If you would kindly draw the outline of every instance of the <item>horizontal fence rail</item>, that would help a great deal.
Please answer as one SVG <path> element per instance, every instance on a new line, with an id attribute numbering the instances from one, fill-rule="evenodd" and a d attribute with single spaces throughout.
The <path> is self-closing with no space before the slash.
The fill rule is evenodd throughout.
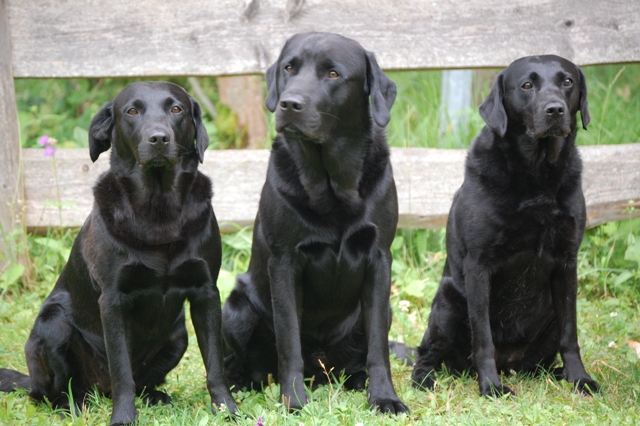
<path id="1" fill-rule="evenodd" d="M 375 53 L 382 68 L 389 70 L 442 69 L 503 67 L 521 56 L 554 53 L 581 65 L 640 62 L 640 0 L 516 0 L 508 2 L 501 0 L 234 0 L 162 2 L 155 0 L 113 0 L 107 3 L 95 0 L 0 0 L 0 211 L 0 230 L 6 234 L 25 225 L 31 229 L 53 226 L 80 227 L 90 210 L 93 202 L 91 187 L 98 175 L 108 167 L 107 155 L 92 165 L 85 150 L 59 150 L 54 163 L 38 150 L 20 149 L 14 78 L 217 76 L 261 74 L 274 62 L 286 39 L 296 32 L 316 31 L 335 32 L 360 41 L 365 48 Z M 400 227 L 439 227 L 445 224 L 452 196 L 461 183 L 465 151 L 426 149 L 392 149 L 392 158 L 400 200 Z M 640 144 L 580 148 L 585 161 L 584 188 L 588 206 L 589 226 L 639 215 L 640 208 L 628 214 L 630 200 L 640 203 Z M 225 231 L 235 229 L 233 224 L 252 226 L 267 165 L 268 151 L 209 151 L 202 170 L 214 179 L 214 207 Z M 0 240 L 0 255 L 10 252 Z"/>
<path id="2" fill-rule="evenodd" d="M 214 1 L 184 0 L 174 2 L 113 0 L 108 2 L 80 0 L 1 0 L 7 2 L 13 58 L 13 77 L 30 77 L 203 76 L 263 73 L 276 58 L 286 39 L 296 32 L 315 31 L 336 32 L 357 40 L 367 49 L 375 52 L 382 67 L 386 69 L 420 69 L 502 67 L 521 56 L 551 53 L 560 55 L 580 65 L 640 61 L 640 0 L 567 0 L 557 1 L 535 0 L 443 0 L 439 1 L 415 0 L 218 0 Z"/>
<path id="3" fill-rule="evenodd" d="M 92 163 L 87 149 L 59 149 L 53 159 L 45 157 L 40 149 L 23 149 L 25 192 L 26 224 L 31 229 L 51 227 L 77 227 L 82 225 L 93 205 L 92 187 L 100 174 L 109 168 L 109 155 L 103 154 L 96 163 Z M 405 228 L 436 228 L 445 226 L 453 195 L 462 183 L 466 150 L 455 150 L 420 148 L 391 148 L 391 158 L 398 192 L 400 216 L 399 226 Z M 583 185 L 587 206 L 589 227 L 610 221 L 640 216 L 640 144 L 633 144 L 579 147 L 584 162 Z M 235 230 L 239 226 L 252 226 L 257 211 L 261 188 L 265 181 L 269 150 L 211 150 L 206 152 L 204 164 L 199 167 L 201 171 L 212 178 L 214 185 L 214 210 L 224 232 Z M 630 201 L 639 207 L 630 212 Z"/>

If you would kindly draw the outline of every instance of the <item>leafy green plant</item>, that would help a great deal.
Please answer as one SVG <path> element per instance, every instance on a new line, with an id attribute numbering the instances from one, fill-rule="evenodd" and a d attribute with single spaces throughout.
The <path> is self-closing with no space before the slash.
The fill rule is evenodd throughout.
<path id="1" fill-rule="evenodd" d="M 217 284 L 220 291 L 222 300 L 225 300 L 233 289 L 235 282 L 236 275 L 245 272 L 248 267 L 251 250 L 252 237 L 253 233 L 249 229 L 238 227 L 237 232 L 222 234 L 222 243 L 223 253 L 222 264 Z"/>
<path id="2" fill-rule="evenodd" d="M 640 218 L 621 222 L 611 222 L 587 231 L 582 244 L 579 259 L 581 289 L 590 297 L 611 297 L 626 296 L 638 299 L 640 295 Z"/>

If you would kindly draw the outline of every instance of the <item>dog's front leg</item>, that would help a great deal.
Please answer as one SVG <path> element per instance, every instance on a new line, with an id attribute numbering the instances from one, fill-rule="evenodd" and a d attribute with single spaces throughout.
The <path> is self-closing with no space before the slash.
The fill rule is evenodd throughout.
<path id="1" fill-rule="evenodd" d="M 389 358 L 388 332 L 391 319 L 389 315 L 389 303 L 391 279 L 390 265 L 391 261 L 391 253 L 379 250 L 372 253 L 370 261 L 366 268 L 362 297 L 362 307 L 365 331 L 367 342 L 367 369 L 369 376 L 368 399 L 372 409 L 396 414 L 403 413 L 409 413 L 409 410 L 396 394 L 392 383 Z"/>
<path id="2" fill-rule="evenodd" d="M 198 290 L 195 297 L 190 298 L 191 315 L 198 343 L 205 366 L 207 377 L 207 388 L 210 394 L 213 407 L 212 411 L 223 409 L 223 403 L 232 415 L 237 411 L 237 406 L 230 393 L 225 377 L 222 354 L 223 350 L 221 323 L 221 307 L 219 291 L 213 283 Z"/>
<path id="3" fill-rule="evenodd" d="M 276 257 L 272 257 L 269 261 L 269 269 L 274 327 L 278 357 L 278 380 L 280 384 L 282 402 L 290 409 L 299 409 L 308 402 L 304 387 L 304 363 L 302 355 L 300 330 L 301 324 L 302 290 L 300 280 L 300 268 L 299 262 L 295 262 L 293 254 Z"/>
<path id="4" fill-rule="evenodd" d="M 580 354 L 580 350 L 577 339 L 577 310 L 576 306 L 577 292 L 577 264 L 575 260 L 569 265 L 560 266 L 552 276 L 551 284 L 553 303 L 560 336 L 560 352 L 563 362 L 562 376 L 569 382 L 574 384 L 574 388 L 584 393 L 592 394 L 599 391 L 600 387 L 585 370 Z"/>
<path id="5" fill-rule="evenodd" d="M 490 277 L 487 268 L 479 265 L 477 260 L 467 256 L 463 262 L 467 302 L 471 330 L 473 362 L 477 371 L 480 393 L 484 396 L 498 396 L 504 394 L 515 394 L 512 390 L 506 386 L 502 385 L 495 362 L 495 351 L 490 324 Z"/>
<path id="6" fill-rule="evenodd" d="M 99 299 L 100 310 L 111 383 L 113 407 L 110 426 L 129 424 L 135 421 L 137 413 L 135 407 L 135 383 L 133 377 L 128 346 L 127 326 L 124 316 L 124 308 L 120 299 L 120 294 L 116 291 L 104 291 Z"/>

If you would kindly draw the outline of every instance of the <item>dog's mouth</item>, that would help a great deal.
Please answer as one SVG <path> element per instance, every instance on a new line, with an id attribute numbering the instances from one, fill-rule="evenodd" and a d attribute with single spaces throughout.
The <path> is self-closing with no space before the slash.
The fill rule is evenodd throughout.
<path id="1" fill-rule="evenodd" d="M 531 135 L 537 139 L 553 137 L 566 137 L 570 134 L 571 130 L 570 126 L 565 126 L 560 123 L 553 123 L 546 128 L 540 129 L 532 129 Z"/>
<path id="2" fill-rule="evenodd" d="M 153 168 L 170 167 L 174 165 L 178 162 L 178 158 L 170 158 L 163 155 L 159 155 L 149 159 L 140 161 L 141 165 L 148 168 Z"/>
<path id="3" fill-rule="evenodd" d="M 280 133 L 284 134 L 286 139 L 303 140 L 307 140 L 317 142 L 319 141 L 319 137 L 311 133 L 303 131 L 293 124 L 291 123 L 287 123 L 281 126 L 276 125 L 276 130 Z"/>

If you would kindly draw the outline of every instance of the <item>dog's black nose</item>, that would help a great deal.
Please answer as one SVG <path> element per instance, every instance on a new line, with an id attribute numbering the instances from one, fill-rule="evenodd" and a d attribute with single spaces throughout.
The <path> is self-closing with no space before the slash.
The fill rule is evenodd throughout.
<path id="1" fill-rule="evenodd" d="M 292 94 L 280 99 L 280 108 L 284 111 L 288 111 L 301 112 L 304 108 L 305 104 L 303 98 L 300 96 Z"/>
<path id="2" fill-rule="evenodd" d="M 165 132 L 157 131 L 150 135 L 148 141 L 149 143 L 154 144 L 161 141 L 165 143 L 167 143 L 170 141 L 170 137 Z"/>
<path id="3" fill-rule="evenodd" d="M 563 115 L 564 113 L 564 107 L 565 106 L 560 103 L 552 103 L 547 105 L 545 111 L 547 115 L 553 118 L 557 118 Z"/>

